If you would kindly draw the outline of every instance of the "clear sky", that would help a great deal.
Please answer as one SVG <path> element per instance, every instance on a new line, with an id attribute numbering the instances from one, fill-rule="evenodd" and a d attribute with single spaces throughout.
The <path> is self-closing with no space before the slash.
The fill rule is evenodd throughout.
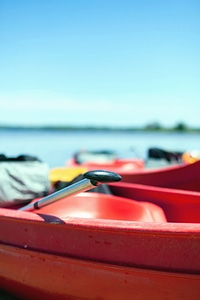
<path id="1" fill-rule="evenodd" d="M 154 122 L 158 122 L 164 126 L 173 126 L 180 122 L 184 122 L 190 126 L 200 126 L 200 0 L 53 0 L 0 0 L 0 124 L 35 125 L 84 125 L 141 126 Z"/>

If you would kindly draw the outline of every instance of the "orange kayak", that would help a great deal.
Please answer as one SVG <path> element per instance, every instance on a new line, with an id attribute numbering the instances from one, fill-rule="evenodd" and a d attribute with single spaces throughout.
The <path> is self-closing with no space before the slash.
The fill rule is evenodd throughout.
<path id="1" fill-rule="evenodd" d="M 69 196 L 40 208 L 29 211 L 23 211 L 15 209 L 0 209 L 0 227 L 4 230 L 0 230 L 0 287 L 23 299 L 131 299 L 200 299 L 200 217 L 198 213 L 200 209 L 200 194 L 195 192 L 196 198 L 191 201 L 191 206 L 189 210 L 189 198 L 183 202 L 173 201 L 167 198 L 158 200 L 154 203 L 146 198 L 137 200 L 131 192 L 125 196 L 126 185 L 122 187 L 123 196 L 94 193 L 83 193 Z M 110 187 L 118 193 L 117 188 L 121 183 L 109 183 Z"/>

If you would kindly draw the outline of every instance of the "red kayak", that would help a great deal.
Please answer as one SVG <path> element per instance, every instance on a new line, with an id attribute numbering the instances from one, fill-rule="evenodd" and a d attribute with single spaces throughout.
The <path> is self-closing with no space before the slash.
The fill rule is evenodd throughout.
<path id="1" fill-rule="evenodd" d="M 104 169 L 118 173 L 134 170 L 143 169 L 145 165 L 145 161 L 143 159 L 135 158 L 119 158 L 114 152 L 108 151 L 89 151 L 84 150 L 77 152 L 73 157 L 66 162 L 67 167 L 84 167 L 88 169 L 89 170 Z"/>
<path id="2" fill-rule="evenodd" d="M 146 198 L 135 201 L 133 196 L 125 198 L 120 196 L 92 193 L 77 193 L 77 183 L 40 200 L 34 201 L 19 210 L 15 209 L 0 209 L 0 226 L 4 229 L 0 231 L 0 288 L 8 291 L 12 294 L 24 299 L 124 299 L 128 300 L 137 299 L 200 299 L 200 216 L 196 213 L 200 211 L 200 201 L 197 201 L 198 193 L 196 193 L 196 202 L 192 199 L 190 209 L 187 209 L 187 219 L 185 208 L 181 209 L 183 204 L 189 207 L 189 201 L 175 203 L 172 210 L 173 201 L 165 199 L 165 206 L 162 201 L 154 203 Z M 88 180 L 91 187 L 98 184 L 100 170 L 96 173 L 90 172 L 83 183 L 82 192 L 88 185 Z M 109 187 L 114 188 L 122 183 L 109 183 Z M 100 182 L 109 182 L 102 176 Z M 63 197 L 64 192 L 72 195 Z M 126 187 L 120 190 L 125 193 Z"/>
<path id="3" fill-rule="evenodd" d="M 195 191 L 200 191 L 200 160 L 192 164 L 182 164 L 165 167 L 161 168 L 153 169 L 145 169 L 140 172 L 132 172 L 132 174 L 127 172 L 119 175 L 123 176 L 122 177 L 124 182 L 126 182 L 142 184 L 169 188 L 180 189 Z"/>
<path id="4" fill-rule="evenodd" d="M 164 210 L 168 222 L 181 223 L 200 223 L 200 194 L 199 192 L 183 190 L 167 188 L 137 184 L 122 182 L 116 183 L 109 183 L 109 188 L 112 194 L 117 196 L 124 197 L 131 199 L 140 203 L 140 201 L 145 202 L 156 204 Z"/>
<path id="5" fill-rule="evenodd" d="M 166 166 L 167 167 L 153 168 L 149 169 L 144 167 L 131 167 L 129 168 L 124 166 L 124 167 L 109 166 L 103 165 L 103 168 L 111 171 L 119 173 L 122 177 L 123 182 L 135 183 L 147 185 L 163 187 L 196 191 L 200 191 L 200 160 L 198 160 L 193 163 L 184 163 Z M 87 170 L 93 170 L 98 169 L 100 165 L 95 163 L 88 163 L 80 165 L 87 168 Z M 78 166 L 75 163 L 74 166 Z"/>

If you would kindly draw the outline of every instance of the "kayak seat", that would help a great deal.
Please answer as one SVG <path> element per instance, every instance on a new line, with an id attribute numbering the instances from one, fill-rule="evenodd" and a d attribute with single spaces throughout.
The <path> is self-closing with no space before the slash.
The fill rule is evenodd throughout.
<path id="1" fill-rule="evenodd" d="M 129 221 L 146 222 L 168 222 L 162 209 L 162 208 L 157 205 L 151 203 L 145 202 L 140 202 L 121 197 L 116 196 L 108 194 L 90 193 L 85 192 L 74 196 L 65 197 L 65 198 L 34 211 L 35 212 L 41 214 L 50 214 L 58 217 L 59 218 L 71 217 L 90 218 L 104 219 L 119 220 Z"/>

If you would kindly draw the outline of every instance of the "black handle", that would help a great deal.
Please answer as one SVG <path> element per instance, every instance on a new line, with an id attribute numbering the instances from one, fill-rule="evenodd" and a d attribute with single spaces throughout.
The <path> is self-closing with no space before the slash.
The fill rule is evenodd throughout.
<path id="1" fill-rule="evenodd" d="M 117 182 L 121 180 L 122 179 L 120 175 L 116 173 L 104 170 L 92 170 L 94 171 L 89 171 L 85 173 L 84 172 L 84 177 L 90 180 L 91 180 L 92 184 L 94 185 L 98 185 L 98 183 L 102 183 Z"/>

